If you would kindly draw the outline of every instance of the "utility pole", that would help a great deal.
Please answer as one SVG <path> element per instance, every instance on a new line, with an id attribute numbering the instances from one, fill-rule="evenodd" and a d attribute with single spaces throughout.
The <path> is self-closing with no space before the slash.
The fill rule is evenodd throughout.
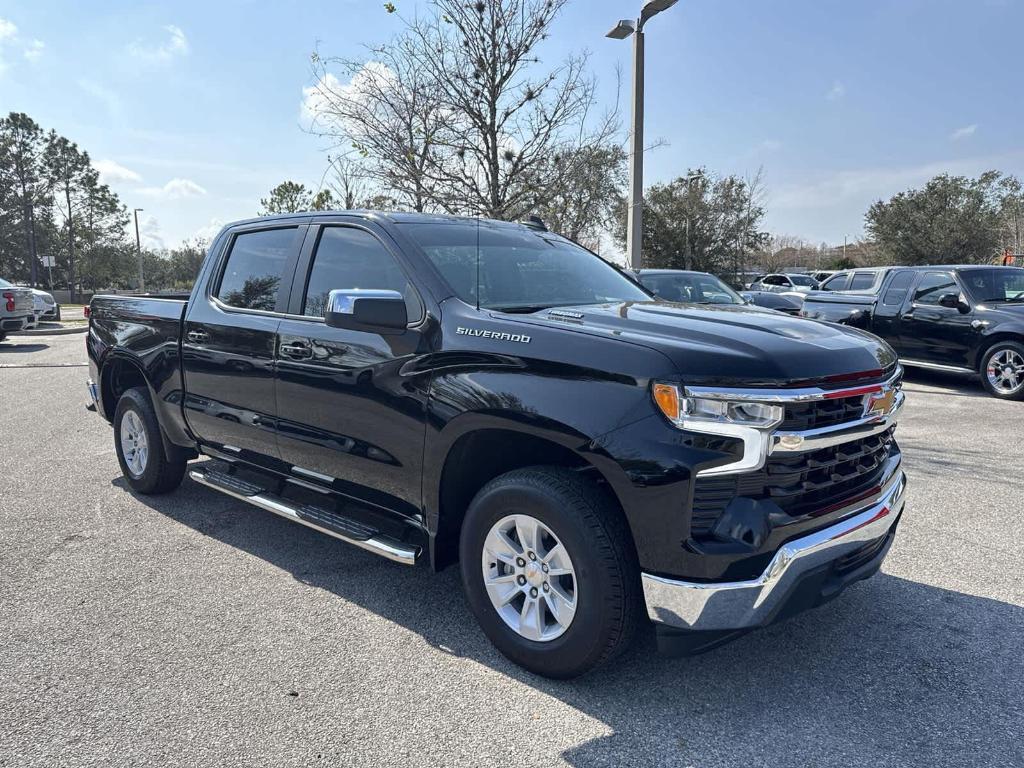
<path id="1" fill-rule="evenodd" d="M 139 289 L 140 293 L 145 293 L 144 271 L 143 258 L 141 248 L 138 217 L 138 212 L 145 210 L 140 208 L 133 208 L 137 249 L 139 276 Z"/>
<path id="2" fill-rule="evenodd" d="M 650 18 L 674 5 L 678 0 L 648 0 L 642 7 L 640 17 L 635 20 L 620 20 L 606 36 L 613 39 L 624 39 L 633 35 L 633 90 L 630 150 L 630 197 L 627 212 L 627 254 L 630 267 L 635 270 L 642 269 L 643 174 L 644 60 L 644 26 Z"/>

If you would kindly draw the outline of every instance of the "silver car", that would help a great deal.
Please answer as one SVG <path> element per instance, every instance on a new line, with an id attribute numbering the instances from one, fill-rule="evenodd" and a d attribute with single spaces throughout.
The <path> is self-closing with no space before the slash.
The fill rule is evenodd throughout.
<path id="1" fill-rule="evenodd" d="M 0 342 L 4 339 L 8 333 L 22 330 L 30 321 L 34 320 L 34 299 L 31 289 L 16 286 L 0 278 Z"/>

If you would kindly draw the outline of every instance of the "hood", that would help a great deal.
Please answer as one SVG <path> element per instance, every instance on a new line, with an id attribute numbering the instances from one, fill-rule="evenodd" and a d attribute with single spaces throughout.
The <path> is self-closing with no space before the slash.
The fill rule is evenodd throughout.
<path id="1" fill-rule="evenodd" d="M 875 375 L 894 366 L 898 358 L 890 346 L 873 335 L 841 325 L 815 321 L 740 305 L 694 305 L 651 301 L 555 308 L 520 317 L 523 321 L 611 337 L 656 349 L 671 359 L 684 382 L 740 386 L 765 384 L 778 385 L 846 379 L 870 372 Z"/>

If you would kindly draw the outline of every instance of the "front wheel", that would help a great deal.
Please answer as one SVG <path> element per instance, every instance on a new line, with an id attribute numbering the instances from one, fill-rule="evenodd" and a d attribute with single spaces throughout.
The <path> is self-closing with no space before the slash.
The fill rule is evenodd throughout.
<path id="1" fill-rule="evenodd" d="M 470 608 L 492 643 L 509 659 L 535 673 L 554 678 L 573 678 L 611 659 L 630 644 L 640 618 L 640 574 L 626 521 L 615 503 L 600 487 L 575 472 L 559 468 L 540 467 L 513 471 L 491 481 L 476 496 L 468 509 L 461 533 L 460 552 L 462 581 Z"/>
<path id="2" fill-rule="evenodd" d="M 1024 344 L 1013 341 L 998 342 L 983 354 L 980 371 L 983 385 L 990 394 L 1001 399 L 1016 400 L 1024 399 Z"/>
<path id="3" fill-rule="evenodd" d="M 140 387 L 126 390 L 119 400 L 115 411 L 113 427 L 116 453 L 123 474 L 130 487 L 137 492 L 145 495 L 166 493 L 176 489 L 181 482 L 186 468 L 186 461 L 168 459 L 163 443 L 157 418 L 146 390 Z"/>

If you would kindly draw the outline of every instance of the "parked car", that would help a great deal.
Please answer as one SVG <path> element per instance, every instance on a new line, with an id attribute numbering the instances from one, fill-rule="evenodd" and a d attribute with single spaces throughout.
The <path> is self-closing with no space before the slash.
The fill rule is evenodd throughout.
<path id="1" fill-rule="evenodd" d="M 0 278 L 0 341 L 4 340 L 8 333 L 22 331 L 33 316 L 33 297 L 30 289 L 18 287 Z"/>
<path id="2" fill-rule="evenodd" d="M 868 330 L 887 341 L 895 349 L 904 365 L 979 374 L 988 393 L 1003 399 L 1024 400 L 1024 270 L 1018 267 L 956 266 L 892 267 L 841 273 L 826 282 L 824 290 L 807 295 L 802 314 L 808 318 L 828 320 Z"/>
<path id="3" fill-rule="evenodd" d="M 810 275 L 794 273 L 776 273 L 763 276 L 749 286 L 751 291 L 794 292 L 805 293 L 818 288 L 818 284 Z"/>
<path id="4" fill-rule="evenodd" d="M 748 303 L 764 308 L 774 310 L 799 317 L 801 311 L 805 294 L 793 292 L 789 293 L 777 293 L 766 291 L 754 291 L 746 290 L 739 293 Z"/>
<path id="5" fill-rule="evenodd" d="M 37 319 L 41 321 L 61 321 L 61 316 L 60 306 L 55 300 L 52 294 L 38 289 L 33 289 L 34 305 L 34 310 L 37 315 Z"/>
<path id="6" fill-rule="evenodd" d="M 645 269 L 636 273 L 638 281 L 657 297 L 667 301 L 684 303 L 713 304 L 747 304 L 798 315 L 801 307 L 801 301 L 790 296 L 760 291 L 745 291 L 738 293 L 718 278 L 706 272 L 663 269 Z"/>
<path id="7" fill-rule="evenodd" d="M 435 570 L 458 561 L 469 607 L 492 642 L 510 659 L 539 674 L 569 678 L 607 661 L 630 643 L 645 607 L 665 652 L 695 652 L 824 601 L 880 568 L 903 510 L 905 481 L 894 428 L 902 404 L 901 371 L 890 347 L 870 334 L 732 303 L 662 303 L 596 255 L 539 227 L 445 216 L 338 212 L 265 217 L 229 225 L 215 238 L 188 300 L 106 296 L 92 299 L 87 340 L 92 406 L 112 424 L 115 450 L 128 487 L 141 494 L 167 493 L 179 485 L 192 457 L 213 457 L 187 471 L 193 481 L 403 564 L 425 563 Z"/>
<path id="8" fill-rule="evenodd" d="M 835 274 L 836 270 L 818 270 L 809 274 L 819 284 L 828 278 Z"/>

